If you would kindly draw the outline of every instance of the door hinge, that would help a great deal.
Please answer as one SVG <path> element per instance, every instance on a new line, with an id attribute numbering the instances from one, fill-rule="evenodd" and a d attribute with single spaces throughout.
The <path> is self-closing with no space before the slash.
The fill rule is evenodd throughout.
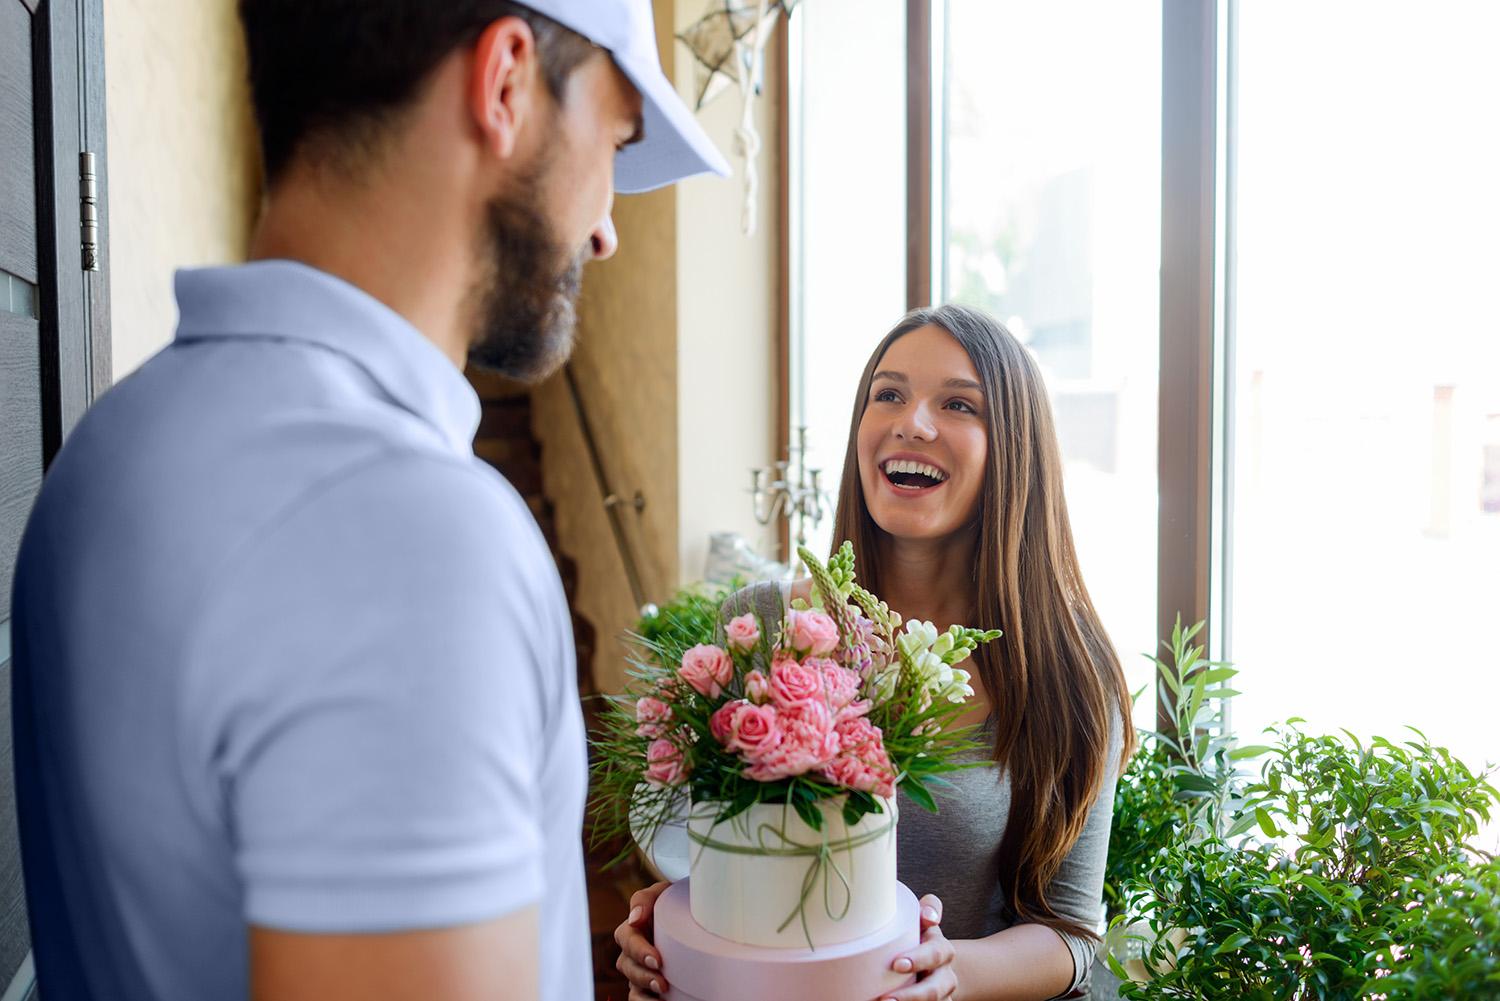
<path id="1" fill-rule="evenodd" d="M 80 153 L 80 213 L 82 270 L 95 272 L 99 271 L 98 254 L 97 186 L 95 170 L 95 154 L 86 151 Z"/>

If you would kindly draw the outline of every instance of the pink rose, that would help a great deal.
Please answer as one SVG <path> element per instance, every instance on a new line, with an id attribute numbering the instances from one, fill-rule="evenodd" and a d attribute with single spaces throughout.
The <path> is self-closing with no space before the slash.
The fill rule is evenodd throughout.
<path id="1" fill-rule="evenodd" d="M 867 716 L 873 707 L 873 702 L 868 699 L 856 699 L 836 711 L 836 721 L 842 721 Z"/>
<path id="2" fill-rule="evenodd" d="M 870 792 L 883 797 L 895 795 L 894 774 L 887 759 L 875 764 L 868 763 L 860 759 L 841 755 L 822 769 L 823 775 L 836 785 L 854 790 Z"/>
<path id="3" fill-rule="evenodd" d="M 809 772 L 820 766 L 817 758 L 801 746 L 784 741 L 776 748 L 747 766 L 742 774 L 753 781 L 770 782 Z"/>
<path id="4" fill-rule="evenodd" d="M 823 612 L 814 610 L 804 611 L 792 610 L 787 615 L 783 634 L 785 643 L 795 651 L 821 657 L 833 652 L 838 646 L 839 638 L 836 624 L 832 618 Z"/>
<path id="5" fill-rule="evenodd" d="M 815 700 L 821 704 L 825 700 L 822 672 L 791 659 L 779 659 L 773 663 L 769 685 L 771 699 L 778 709 L 787 709 Z"/>
<path id="6" fill-rule="evenodd" d="M 668 740 L 658 738 L 649 745 L 647 753 L 648 765 L 645 776 L 647 782 L 652 785 L 662 787 L 680 785 L 688 776 L 688 766 L 680 750 Z"/>
<path id="7" fill-rule="evenodd" d="M 753 761 L 743 774 L 752 780 L 766 782 L 806 773 L 824 766 L 839 753 L 839 739 L 833 728 L 833 718 L 826 705 L 819 701 L 810 701 L 776 713 L 781 732 L 780 743 Z"/>
<path id="8" fill-rule="evenodd" d="M 714 714 L 716 720 L 727 708 L 732 710 L 715 730 L 715 734 L 728 750 L 742 753 L 752 762 L 766 756 L 780 744 L 783 737 L 776 710 L 770 706 L 757 706 L 740 700 L 725 707 Z M 719 728 L 724 729 L 724 737 L 719 737 Z"/>
<path id="9" fill-rule="evenodd" d="M 823 768 L 823 774 L 836 784 L 849 788 L 889 796 L 894 793 L 895 773 L 883 744 L 882 730 L 864 718 L 848 718 L 838 721 L 834 731 L 839 743 L 839 752 L 836 758 Z"/>
<path id="10" fill-rule="evenodd" d="M 663 701 L 652 696 L 644 696 L 637 701 L 635 708 L 635 717 L 638 724 L 637 733 L 641 736 L 656 738 L 663 736 L 672 718 L 671 707 Z"/>
<path id="11" fill-rule="evenodd" d="M 806 661 L 806 667 L 818 669 L 822 675 L 829 703 L 834 710 L 839 710 L 847 706 L 858 698 L 861 681 L 858 674 L 827 658 Z"/>
<path id="12" fill-rule="evenodd" d="M 841 742 L 835 728 L 835 717 L 823 701 L 809 701 L 781 711 L 778 716 L 783 735 L 783 741 L 798 745 L 810 755 L 813 761 L 819 764 L 827 762 L 840 752 Z"/>
<path id="13" fill-rule="evenodd" d="M 709 727 L 711 735 L 721 744 L 727 746 L 732 735 L 732 721 L 737 708 L 744 703 L 740 702 L 729 702 L 722 706 L 711 715 L 709 721 Z"/>
<path id="14" fill-rule="evenodd" d="M 882 731 L 865 717 L 839 720 L 833 728 L 839 740 L 839 753 L 843 755 L 863 756 L 868 752 L 877 752 L 884 754 Z"/>
<path id="15" fill-rule="evenodd" d="M 678 673 L 681 678 L 695 690 L 709 698 L 718 698 L 733 676 L 733 663 L 726 651 L 714 645 L 701 644 L 692 648 L 685 653 Z"/>
<path id="16" fill-rule="evenodd" d="M 759 640 L 760 630 L 756 617 L 750 612 L 730 620 L 726 628 L 726 633 L 728 645 L 738 650 L 747 652 L 753 649 Z"/>
<path id="17" fill-rule="evenodd" d="M 749 701 L 757 705 L 762 705 L 769 701 L 771 697 L 770 683 L 766 676 L 757 669 L 748 673 L 745 679 L 745 692 Z"/>

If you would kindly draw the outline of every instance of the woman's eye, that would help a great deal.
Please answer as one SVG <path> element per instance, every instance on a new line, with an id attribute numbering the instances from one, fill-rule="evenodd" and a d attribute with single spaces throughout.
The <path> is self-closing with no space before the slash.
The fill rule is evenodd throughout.
<path id="1" fill-rule="evenodd" d="M 899 402 L 899 396 L 893 389 L 884 389 L 877 392 L 873 399 L 878 402 Z"/>
<path id="2" fill-rule="evenodd" d="M 947 405 L 947 409 L 957 409 L 960 413 L 977 414 L 977 409 L 967 401 L 959 399 L 950 401 Z"/>

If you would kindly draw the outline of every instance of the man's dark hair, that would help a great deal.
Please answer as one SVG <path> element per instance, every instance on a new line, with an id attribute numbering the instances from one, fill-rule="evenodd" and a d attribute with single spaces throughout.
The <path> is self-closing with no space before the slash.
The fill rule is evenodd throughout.
<path id="1" fill-rule="evenodd" d="M 435 67 L 456 48 L 474 43 L 487 25 L 508 15 L 522 18 L 535 36 L 543 76 L 552 95 L 561 100 L 569 74 L 595 49 L 590 41 L 553 20 L 509 0 L 239 0 L 239 11 L 247 42 L 250 86 L 268 181 L 275 182 L 309 142 L 326 143 L 328 154 L 372 152 L 384 127 L 410 103 Z"/>

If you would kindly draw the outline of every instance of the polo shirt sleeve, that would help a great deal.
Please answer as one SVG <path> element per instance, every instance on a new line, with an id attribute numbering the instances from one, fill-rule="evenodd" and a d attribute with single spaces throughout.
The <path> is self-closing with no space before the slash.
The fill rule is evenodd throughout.
<path id="1" fill-rule="evenodd" d="M 566 610 L 546 546 L 520 499 L 505 485 L 452 458 L 415 454 L 383 459 L 323 484 L 245 546 L 208 602 L 193 654 L 215 668 L 196 672 L 183 698 L 230 837 L 249 923 L 302 932 L 362 932 L 439 927 L 487 920 L 537 902 L 542 896 L 539 774 L 545 765 L 547 727 L 573 669 L 557 639 Z"/>

